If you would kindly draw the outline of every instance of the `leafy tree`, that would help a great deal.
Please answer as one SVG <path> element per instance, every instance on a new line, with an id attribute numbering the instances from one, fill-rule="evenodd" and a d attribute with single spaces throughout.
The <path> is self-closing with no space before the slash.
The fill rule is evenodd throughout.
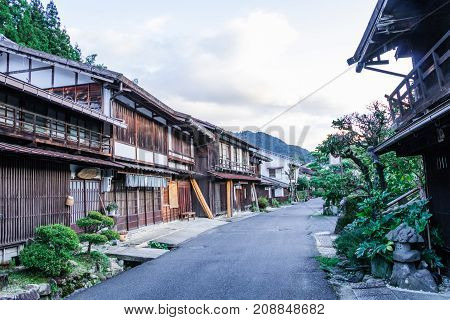
<path id="1" fill-rule="evenodd" d="M 95 211 L 90 211 L 87 216 L 77 220 L 76 223 L 78 227 L 83 229 L 84 233 L 79 235 L 80 242 L 87 242 L 88 246 L 87 253 L 90 254 L 91 252 L 91 248 L 93 244 L 101 244 L 105 243 L 109 240 L 115 239 L 119 236 L 115 231 L 109 230 L 114 224 L 114 220 L 99 212 Z"/>
<path id="2" fill-rule="evenodd" d="M 371 159 L 375 168 L 379 187 L 384 190 L 387 186 L 384 175 L 384 167 L 380 160 L 370 151 L 383 141 L 389 134 L 388 126 L 389 124 L 389 119 L 386 106 L 377 100 L 367 107 L 369 112 L 363 114 L 357 113 L 346 115 L 333 121 L 331 126 L 339 132 L 328 136 L 326 140 L 317 148 L 323 152 L 331 154 L 334 156 L 352 160 L 362 173 L 367 186 L 367 191 L 371 191 L 374 187 L 371 175 Z"/>
<path id="3" fill-rule="evenodd" d="M 50 1 L 44 10 L 41 0 L 32 0 L 28 2 L 25 0 L 0 0 L 0 32 L 9 39 L 21 45 L 60 56 L 69 59 L 76 61 L 81 61 L 81 51 L 77 45 L 72 45 L 66 30 L 62 27 L 57 8 L 54 2 Z"/>

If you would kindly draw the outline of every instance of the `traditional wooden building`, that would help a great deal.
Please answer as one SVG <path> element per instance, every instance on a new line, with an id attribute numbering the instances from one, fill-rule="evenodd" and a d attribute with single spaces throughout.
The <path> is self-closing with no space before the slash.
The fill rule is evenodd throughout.
<path id="1" fill-rule="evenodd" d="M 214 215 L 226 214 L 230 216 L 236 211 L 241 211 L 248 210 L 257 200 L 256 190 L 255 185 L 260 183 L 261 171 L 260 166 L 262 162 L 271 160 L 258 153 L 258 148 L 237 137 L 231 133 L 224 130 L 219 127 L 204 121 L 196 120 L 208 130 L 213 133 L 214 139 L 209 142 L 195 146 L 195 163 L 196 179 L 203 195 L 213 214 Z M 200 212 L 200 203 L 193 201 L 197 212 Z"/>
<path id="2" fill-rule="evenodd" d="M 450 261 L 450 107 L 449 97 L 450 79 L 450 6 L 447 0 L 379 0 L 369 22 L 362 39 L 353 57 L 348 60 L 349 64 L 356 64 L 356 71 L 360 72 L 364 69 L 400 77 L 398 86 L 385 96 L 388 101 L 395 134 L 374 149 L 378 155 L 394 150 L 398 156 L 422 156 L 425 165 L 426 183 L 426 192 L 431 201 L 432 223 L 440 229 L 443 235 L 445 244 L 442 253 L 446 258 L 447 267 Z M 395 50 L 395 57 L 412 59 L 413 69 L 405 75 L 376 67 L 390 62 L 381 56 L 389 50 Z"/>
<path id="3" fill-rule="evenodd" d="M 68 60 L 21 46 L 1 36 L 0 41 L 0 152 L 0 246 L 3 260 L 17 253 L 19 246 L 32 237 L 36 227 L 44 224 L 61 223 L 75 227 L 75 221 L 91 210 L 104 210 L 111 201 L 118 204 L 117 226 L 119 230 L 130 230 L 155 223 L 177 219 L 182 213 L 192 211 L 192 196 L 190 180 L 194 174 L 194 143 L 207 143 L 214 138 L 210 132 L 189 116 L 173 110 L 136 84 L 119 73 Z"/>
<path id="4" fill-rule="evenodd" d="M 124 123 L 110 114 L 109 105 L 110 94 L 104 71 L 19 46 L 0 35 L 0 215 L 0 262 L 16 255 L 20 246 L 33 236 L 35 228 L 41 225 L 59 223 L 74 225 L 76 219 L 90 210 L 99 208 L 101 202 L 102 178 L 114 169 L 119 169 L 123 166 L 110 160 L 114 152 L 110 137 L 114 130 L 127 128 Z M 76 198 L 75 206 L 69 207 L 71 194 Z"/>

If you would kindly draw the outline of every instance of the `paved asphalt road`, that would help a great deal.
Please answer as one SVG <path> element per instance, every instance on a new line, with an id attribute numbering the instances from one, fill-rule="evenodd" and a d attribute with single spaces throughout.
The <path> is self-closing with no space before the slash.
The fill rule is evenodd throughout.
<path id="1" fill-rule="evenodd" d="M 313 200 L 305 204 L 301 204 L 228 224 L 206 232 L 158 259 L 140 265 L 100 284 L 69 297 L 73 299 L 232 299 L 337 299 L 335 294 L 325 279 L 325 274 L 320 270 L 314 257 L 318 254 L 311 233 L 330 229 L 330 222 L 324 217 L 313 217 L 309 216 L 321 205 L 317 200 Z"/>

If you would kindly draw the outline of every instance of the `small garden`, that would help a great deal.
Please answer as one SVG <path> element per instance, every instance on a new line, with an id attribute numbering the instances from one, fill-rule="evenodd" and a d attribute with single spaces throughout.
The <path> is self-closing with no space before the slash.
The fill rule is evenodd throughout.
<path id="1" fill-rule="evenodd" d="M 78 220 L 75 224 L 84 232 L 77 234 L 73 229 L 59 224 L 43 226 L 36 229 L 35 238 L 23 248 L 19 257 L 1 271 L 4 280 L 0 293 L 0 298 L 7 299 L 58 299 L 66 296 L 79 289 L 90 287 L 123 271 L 123 263 L 107 256 L 99 251 L 93 250 L 94 246 L 119 240 L 119 234 L 113 230 L 115 220 L 97 211 L 91 211 L 84 217 Z"/>
<path id="2" fill-rule="evenodd" d="M 420 253 L 420 260 L 412 267 L 418 270 L 428 270 L 438 285 L 442 280 L 440 270 L 442 263 L 438 253 L 443 244 L 441 231 L 430 223 L 431 214 L 428 209 L 428 200 L 424 195 L 424 179 L 422 162 L 419 157 L 397 157 L 392 152 L 378 156 L 373 152 L 374 148 L 391 135 L 389 118 L 384 105 L 375 101 L 364 114 L 355 113 L 341 117 L 331 123 L 336 132 L 330 135 L 315 149 L 315 162 L 309 166 L 315 173 L 308 183 L 312 196 L 324 198 L 323 215 L 339 215 L 335 231 L 337 237 L 334 243 L 337 253 L 337 258 L 324 258 L 320 263 L 323 269 L 331 273 L 338 273 L 341 278 L 354 282 L 362 281 L 365 274 L 382 279 L 390 279 L 393 271 L 395 244 L 389 234 L 407 228 L 410 233 L 417 233 L 417 243 L 411 244 L 411 249 Z"/>

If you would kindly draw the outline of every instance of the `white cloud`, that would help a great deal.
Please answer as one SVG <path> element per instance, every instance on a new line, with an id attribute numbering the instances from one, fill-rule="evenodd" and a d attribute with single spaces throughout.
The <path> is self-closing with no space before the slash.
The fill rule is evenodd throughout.
<path id="1" fill-rule="evenodd" d="M 176 109 L 224 126 L 258 127 L 270 120 L 280 112 L 317 88 L 347 67 L 345 61 L 354 48 L 349 49 L 325 44 L 320 48 L 310 43 L 320 43 L 320 39 L 311 40 L 311 30 L 300 30 L 282 13 L 257 10 L 244 15 L 230 18 L 217 26 L 195 33 L 185 26 L 185 21 L 162 15 L 137 24 L 132 21 L 119 21 L 95 32 L 84 32 L 83 28 L 89 30 L 88 26 L 68 30 L 73 39 L 78 42 L 85 53 L 98 52 L 98 61 L 105 64 L 113 70 L 123 73 L 132 79 L 138 78 L 140 84 L 150 92 Z M 351 71 L 271 124 L 281 126 L 287 133 L 291 127 L 297 127 L 298 136 L 305 127 L 311 127 L 303 145 L 311 149 L 329 133 L 332 119 L 346 113 L 361 110 L 373 99 L 382 98 L 385 92 L 383 88 L 394 88 L 398 79 L 367 72 L 362 76 Z M 289 138 L 286 133 L 286 142 L 296 142 Z M 339 43 L 336 38 L 331 43 Z"/>

